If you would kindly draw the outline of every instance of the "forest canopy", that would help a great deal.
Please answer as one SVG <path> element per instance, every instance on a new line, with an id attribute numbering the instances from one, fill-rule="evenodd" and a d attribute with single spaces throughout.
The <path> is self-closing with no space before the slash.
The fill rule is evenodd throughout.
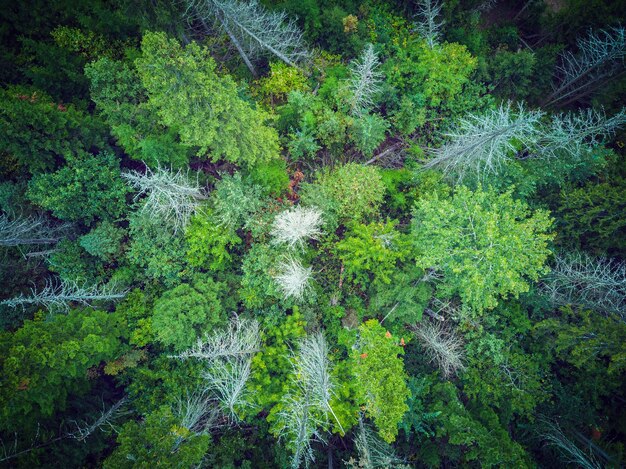
<path id="1" fill-rule="evenodd" d="M 3 5 L 0 18 L 0 467 L 127 468 L 331 468 L 546 467 L 621 468 L 626 460 L 626 4 L 623 0 L 362 0 L 86 0 L 79 2 L 33 0 Z"/>

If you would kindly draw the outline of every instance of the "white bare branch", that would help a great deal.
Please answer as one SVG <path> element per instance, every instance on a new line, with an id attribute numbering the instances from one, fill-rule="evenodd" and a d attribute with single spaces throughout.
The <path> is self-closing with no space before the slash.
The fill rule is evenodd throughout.
<path id="1" fill-rule="evenodd" d="M 199 210 L 202 201 L 208 198 L 199 184 L 197 176 L 195 181 L 189 178 L 189 174 L 180 170 L 173 172 L 167 169 L 159 167 L 154 171 L 147 167 L 145 174 L 137 171 L 132 171 L 121 174 L 138 192 L 133 200 L 137 201 L 140 197 L 145 196 L 145 200 L 141 210 L 149 216 L 160 219 L 172 226 L 174 232 L 186 226 L 193 215 Z"/>
<path id="2" fill-rule="evenodd" d="M 577 467 L 585 469 L 602 469 L 604 466 L 596 459 L 592 453 L 588 454 L 582 450 L 566 435 L 558 424 L 553 422 L 543 421 L 547 429 L 541 436 L 548 444 L 557 448 L 564 457 L 566 464 L 572 464 Z"/>
<path id="3" fill-rule="evenodd" d="M 355 445 L 359 455 L 358 463 L 348 462 L 348 466 L 355 469 L 359 468 L 368 469 L 381 469 L 405 467 L 402 460 L 395 455 L 392 447 L 388 444 L 380 439 L 372 429 L 364 422 L 363 415 L 359 414 L 359 425 L 355 440 Z"/>
<path id="4" fill-rule="evenodd" d="M 256 0 L 245 1 L 229 0 L 185 0 L 185 15 L 190 24 L 198 21 L 205 29 L 206 34 L 209 23 L 217 23 L 229 37 L 253 75 L 258 76 L 252 62 L 258 58 L 273 55 L 288 64 L 297 67 L 300 62 L 310 59 L 310 53 L 305 46 L 302 32 L 294 20 L 289 18 L 284 11 L 278 12 L 268 10 Z"/>
<path id="5" fill-rule="evenodd" d="M 608 118 L 603 109 L 595 109 L 589 108 L 572 113 L 553 115 L 550 127 L 543 134 L 539 140 L 534 153 L 541 157 L 554 157 L 562 153 L 566 153 L 572 156 L 576 157 L 593 146 L 602 143 L 607 138 L 615 134 L 616 130 L 626 124 L 626 108 L 622 108 L 620 112 Z"/>
<path id="6" fill-rule="evenodd" d="M 101 285 L 80 285 L 74 282 L 56 282 L 52 280 L 47 280 L 44 288 L 38 291 L 36 287 L 31 288 L 31 294 L 27 296 L 23 294 L 14 298 L 3 300 L 0 304 L 12 307 L 31 305 L 41 305 L 52 311 L 60 311 L 65 312 L 69 310 L 71 302 L 86 306 L 90 306 L 93 301 L 116 301 L 125 297 L 127 290 L 117 290 L 115 284 Z"/>
<path id="7" fill-rule="evenodd" d="M 289 257 L 278 264 L 278 274 L 273 277 L 286 298 L 293 297 L 298 300 L 302 299 L 309 286 L 309 282 L 312 277 L 312 267 L 303 267 L 299 260 Z"/>
<path id="8" fill-rule="evenodd" d="M 123 405 L 127 402 L 127 397 L 125 396 L 108 409 L 103 409 L 100 416 L 91 423 L 84 421 L 79 422 L 75 420 L 71 422 L 76 426 L 76 431 L 67 433 L 67 437 L 75 439 L 79 441 L 85 441 L 95 430 L 99 429 L 103 432 L 105 427 L 116 430 L 112 423 L 124 413 L 122 409 Z"/>
<path id="9" fill-rule="evenodd" d="M 460 121 L 453 131 L 446 134 L 450 141 L 441 147 L 431 151 L 433 158 L 423 167 L 440 169 L 448 176 L 455 177 L 459 183 L 470 173 L 481 179 L 498 173 L 505 162 L 513 158 L 517 151 L 533 147 L 540 135 L 538 124 L 545 113 L 538 110 L 526 110 L 520 102 L 517 111 L 512 110 L 510 102 L 481 116 L 471 116 Z"/>
<path id="10" fill-rule="evenodd" d="M 418 8 L 418 20 L 415 24 L 417 32 L 424 38 L 431 49 L 437 44 L 439 39 L 443 22 L 437 18 L 439 16 L 442 6 L 441 2 L 438 0 L 418 0 L 417 4 Z"/>
<path id="11" fill-rule="evenodd" d="M 360 116 L 368 112 L 375 104 L 374 98 L 380 92 L 383 75 L 379 70 L 380 62 L 372 44 L 368 44 L 359 58 L 351 62 L 350 67 L 351 75 L 348 82 L 348 87 L 351 93 L 350 111 L 351 115 Z"/>
<path id="12" fill-rule="evenodd" d="M 582 252 L 575 252 L 557 255 L 551 273 L 543 280 L 541 290 L 553 304 L 558 305 L 574 304 L 600 311 L 606 313 L 617 313 L 626 321 L 626 264 L 610 259 L 602 258 L 594 258 Z"/>
<path id="13" fill-rule="evenodd" d="M 236 409 L 250 406 L 249 397 L 246 387 L 246 384 L 250 376 L 251 366 L 251 356 L 246 357 L 230 357 L 223 360 L 215 360 L 204 373 L 203 376 L 206 381 L 207 390 L 215 393 L 217 399 L 221 405 L 223 410 L 228 416 L 231 422 L 237 422 L 239 419 L 236 412 Z"/>
<path id="14" fill-rule="evenodd" d="M 464 344 L 461 338 L 456 335 L 445 325 L 438 321 L 421 320 L 421 322 L 412 326 L 411 329 L 415 334 L 429 359 L 433 363 L 439 368 L 445 378 L 450 378 L 466 368 L 463 363 L 465 355 L 464 348 Z"/>
<path id="15" fill-rule="evenodd" d="M 569 51 L 562 52 L 560 65 L 555 69 L 558 80 L 554 86 L 553 93 L 546 98 L 544 105 L 548 106 L 558 103 L 564 105 L 587 95 L 593 91 L 607 79 L 624 66 L 624 58 L 626 54 L 626 29 L 620 26 L 597 32 L 591 32 L 584 38 L 577 40 L 578 50 L 576 54 Z"/>
<path id="16" fill-rule="evenodd" d="M 28 245 L 51 244 L 57 243 L 64 235 L 64 233 L 70 225 L 66 224 L 58 226 L 51 226 L 46 218 L 42 216 L 38 216 L 22 218 L 18 217 L 11 219 L 7 214 L 0 214 L 0 246 L 8 247 L 22 245 Z"/>
<path id="17" fill-rule="evenodd" d="M 195 358 L 209 361 L 210 362 L 222 358 L 234 358 L 245 357 L 253 355 L 259 351 L 261 340 L 259 322 L 253 319 L 240 318 L 236 314 L 231 320 L 228 326 L 224 329 L 212 331 L 210 334 L 205 334 L 203 338 L 198 339 L 195 345 L 188 350 L 178 355 L 170 357 L 181 359 Z"/>
<path id="18" fill-rule="evenodd" d="M 274 237 L 273 242 L 277 244 L 286 244 L 289 248 L 293 249 L 297 247 L 304 249 L 306 241 L 310 239 L 318 239 L 322 234 L 321 227 L 323 223 L 322 215 L 320 211 L 314 208 L 306 208 L 298 205 L 277 215 L 274 221 L 271 234 Z"/>
<path id="19" fill-rule="evenodd" d="M 278 414 L 279 436 L 287 441 L 293 453 L 292 468 L 298 468 L 303 461 L 307 466 L 314 458 L 310 444 L 315 439 L 324 442 L 319 428 L 328 424 L 328 414 L 333 415 L 342 432 L 343 429 L 330 404 L 334 391 L 334 384 L 331 378 L 331 366 L 328 356 L 328 346 L 322 333 L 317 333 L 303 339 L 300 343 L 297 355 L 292 358 L 294 368 L 293 383 L 293 389 L 285 396 L 283 408 Z"/>

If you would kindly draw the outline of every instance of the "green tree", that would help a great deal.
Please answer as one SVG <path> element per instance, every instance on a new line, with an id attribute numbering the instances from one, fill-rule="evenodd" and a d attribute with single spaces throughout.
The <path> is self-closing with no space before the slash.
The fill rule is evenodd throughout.
<path id="1" fill-rule="evenodd" d="M 172 346 L 175 350 L 180 351 L 191 346 L 203 331 L 210 330 L 214 327 L 225 322 L 225 317 L 219 296 L 224 287 L 223 283 L 216 283 L 210 278 L 195 281 L 193 284 L 181 284 L 172 289 L 167 291 L 155 302 L 152 323 L 153 330 L 158 341 L 166 345 Z"/>
<path id="2" fill-rule="evenodd" d="M 0 147 L 9 157 L 2 156 L 1 168 L 10 169 L 9 162 L 14 161 L 25 167 L 32 173 L 37 173 L 55 168 L 57 161 L 72 151 L 87 150 L 94 147 L 105 148 L 104 137 L 104 129 L 101 122 L 71 106 L 65 106 L 59 103 L 54 103 L 50 97 L 36 89 L 23 87 L 10 87 L 6 89 L 0 89 Z"/>
<path id="3" fill-rule="evenodd" d="M 446 296 L 458 293 L 465 304 L 478 314 L 482 314 L 485 309 L 493 309 L 498 303 L 498 297 L 516 296 L 529 290 L 529 280 L 534 281 L 549 270 L 544 264 L 549 254 L 548 243 L 555 235 L 548 233 L 552 223 L 549 213 L 544 210 L 531 211 L 524 202 L 513 199 L 510 191 L 500 195 L 491 190 L 484 191 L 480 187 L 474 192 L 461 185 L 450 199 L 440 199 L 436 193 L 421 198 L 417 202 L 412 225 L 412 235 L 417 254 L 417 265 L 426 268 L 434 268 L 442 272 L 444 277 L 437 290 Z"/>
<path id="4" fill-rule="evenodd" d="M 52 212 L 58 218 L 70 221 L 81 221 L 89 225 L 96 219 L 107 219 L 119 217 L 126 209 L 125 195 L 129 192 L 120 175 L 119 161 L 115 155 L 107 152 L 94 155 L 82 151 L 64 153 L 67 164 L 55 172 L 37 175 L 30 181 L 27 195 L 32 202 Z"/>
<path id="5" fill-rule="evenodd" d="M 355 163 L 349 163 L 330 172 L 321 173 L 318 177 L 318 183 L 322 186 L 328 197 L 334 200 L 337 205 L 337 212 L 342 220 L 359 222 L 366 216 L 371 216 L 376 212 L 383 199 L 385 189 L 380 172 L 376 167 L 363 165 Z"/>
<path id="6" fill-rule="evenodd" d="M 381 437 L 389 443 L 394 441 L 398 433 L 398 426 L 408 408 L 407 401 L 410 394 L 407 384 L 407 376 L 404 370 L 403 360 L 398 356 L 404 354 L 404 349 L 400 346 L 399 341 L 383 328 L 377 320 L 372 319 L 359 326 L 358 348 L 353 351 L 354 375 L 356 382 L 358 401 L 365 406 L 366 414 L 373 419 Z"/>
<path id="7" fill-rule="evenodd" d="M 368 286 L 370 281 L 386 284 L 391 282 L 392 274 L 397 270 L 397 263 L 405 260 L 409 253 L 409 243 L 405 236 L 395 230 L 396 221 L 383 223 L 375 222 L 367 225 L 361 223 L 353 225 L 348 235 L 335 245 L 339 257 L 344 263 L 346 277 L 364 286 Z"/>
<path id="8" fill-rule="evenodd" d="M 258 162 L 269 161 L 278 157 L 278 136 L 275 130 L 265 124 L 270 119 L 266 113 L 253 107 L 238 96 L 236 84 L 230 77 L 215 74 L 215 62 L 206 49 L 193 42 L 183 49 L 176 40 L 170 39 L 163 33 L 146 33 L 142 41 L 142 55 L 135 63 L 142 83 L 148 93 L 150 106 L 155 109 L 163 123 L 178 130 L 182 143 L 198 148 L 197 155 L 204 156 L 209 150 L 213 161 L 223 158 L 232 162 L 252 165 Z"/>
<path id="9" fill-rule="evenodd" d="M 108 469 L 146 469 L 156 466 L 181 469 L 197 466 L 200 462 L 209 448 L 210 440 L 210 435 L 196 432 L 186 427 L 179 416 L 174 415 L 171 409 L 165 405 L 146 416 L 144 422 L 131 421 L 126 423 L 122 428 L 117 438 L 118 447 L 104 462 L 104 467 Z"/>
<path id="10" fill-rule="evenodd" d="M 33 320 L 28 320 L 15 332 L 1 332 L 0 337 L 0 352 L 3 381 L 0 385 L 0 429 L 18 429 L 34 423 L 38 418 L 51 416 L 55 411 L 64 409 L 69 395 L 85 393 L 89 388 L 87 370 L 103 361 L 116 359 L 125 349 L 122 340 L 127 334 L 125 323 L 120 315 L 85 308 L 71 311 L 67 314 L 54 315 L 50 320 L 44 320 L 41 313 Z"/>
<path id="11" fill-rule="evenodd" d="M 169 128 L 160 121 L 155 110 L 148 104 L 146 91 L 135 68 L 130 64 L 104 57 L 85 66 L 85 74 L 90 81 L 90 90 L 91 98 L 95 103 L 100 114 L 111 128 L 111 132 L 119 144 L 131 158 L 143 161 L 153 167 L 166 163 L 176 167 L 182 166 L 187 163 L 192 153 L 190 148 L 180 142 L 175 128 Z"/>

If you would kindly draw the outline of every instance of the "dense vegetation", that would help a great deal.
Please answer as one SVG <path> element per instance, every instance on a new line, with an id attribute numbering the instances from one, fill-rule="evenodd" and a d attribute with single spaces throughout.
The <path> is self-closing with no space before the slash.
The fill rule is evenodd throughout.
<path id="1" fill-rule="evenodd" d="M 517 1 L 469 0 L 186 0 L 42 1 L 4 2 L 0 32 L 0 462 L 1 467 L 207 468 L 552 467 L 622 467 L 626 457 L 626 112 L 626 3 L 608 0 Z"/>

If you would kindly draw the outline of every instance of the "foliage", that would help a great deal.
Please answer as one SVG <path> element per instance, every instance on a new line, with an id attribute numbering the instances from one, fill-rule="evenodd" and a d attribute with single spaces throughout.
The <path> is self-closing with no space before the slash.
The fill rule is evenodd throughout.
<path id="1" fill-rule="evenodd" d="M 192 42 L 184 49 L 174 40 L 161 33 L 147 33 L 142 40 L 142 57 L 136 60 L 136 66 L 143 85 L 148 93 L 150 106 L 156 109 L 161 120 L 166 126 L 176 126 L 182 143 L 198 148 L 196 154 L 203 157 L 209 150 L 213 161 L 223 158 L 229 161 L 251 165 L 272 160 L 278 156 L 278 137 L 272 128 L 264 125 L 269 116 L 264 112 L 252 107 L 238 96 L 235 84 L 229 76 L 220 77 L 215 72 L 215 62 L 206 49 Z"/>
<path id="2" fill-rule="evenodd" d="M 368 157 L 372 156 L 374 152 L 384 140 L 388 129 L 389 125 L 383 118 L 377 115 L 366 114 L 359 117 L 354 120 L 350 128 L 350 138 L 354 143 L 357 149 L 362 152 L 364 156 Z"/>
<path id="3" fill-rule="evenodd" d="M 66 106 L 60 103 L 54 103 L 51 97 L 36 89 L 21 87 L 0 88 L 0 145 L 4 152 L 8 155 L 0 167 L 8 169 L 9 161 L 14 160 L 21 166 L 25 166 L 30 173 L 38 173 L 55 168 L 59 159 L 72 152 L 80 153 L 95 148 L 105 149 L 103 128 L 98 120 L 70 105 Z"/>
<path id="4" fill-rule="evenodd" d="M 445 295 L 459 294 L 464 303 L 479 315 L 486 309 L 493 309 L 498 303 L 498 297 L 517 296 L 529 289 L 528 279 L 535 281 L 548 270 L 544 264 L 549 253 L 548 243 L 554 236 L 548 232 L 553 222 L 545 210 L 531 211 L 525 203 L 513 199 L 510 192 L 499 195 L 490 190 L 484 191 L 480 188 L 474 192 L 461 185 L 450 199 L 441 199 L 435 194 L 423 197 L 417 202 L 412 228 L 413 243 L 418 251 L 417 265 L 426 268 L 434 268 L 443 272 L 444 278 L 437 290 Z"/>
<path id="5" fill-rule="evenodd" d="M 237 229 L 248 225 L 253 214 L 261 208 L 263 203 L 262 196 L 262 188 L 246 179 L 243 178 L 239 172 L 232 176 L 226 175 L 218 182 L 212 195 L 215 209 L 213 213 L 220 224 L 232 229 Z"/>
<path id="6" fill-rule="evenodd" d="M 45 321 L 40 314 L 35 320 L 27 320 L 16 332 L 2 332 L 1 339 L 3 381 L 0 391 L 2 406 L 0 424 L 3 429 L 19 429 L 20 425 L 31 426 L 40 418 L 52 415 L 55 410 L 65 408 L 69 395 L 81 394 L 90 389 L 86 373 L 89 368 L 99 365 L 101 361 L 115 359 L 124 349 L 122 339 L 126 334 L 125 324 L 119 315 L 88 309 L 76 309 L 65 315 L 56 315 Z"/>
<path id="7" fill-rule="evenodd" d="M 262 98 L 263 102 L 268 105 L 274 106 L 285 102 L 289 94 L 293 91 L 305 92 L 309 90 L 309 86 L 305 76 L 299 69 L 289 66 L 281 62 L 271 62 L 269 74 L 263 77 L 258 80 L 258 87 L 256 91 Z"/>
<path id="8" fill-rule="evenodd" d="M 197 279 L 193 284 L 181 284 L 172 289 L 167 291 L 155 302 L 152 320 L 152 326 L 157 339 L 162 343 L 169 346 L 178 351 L 182 350 L 191 346 L 202 331 L 216 326 L 224 322 L 224 312 L 219 298 L 225 284 L 215 283 L 211 278 Z"/>
<path id="9" fill-rule="evenodd" d="M 196 434 L 185 428 L 169 407 L 164 406 L 146 416 L 144 422 L 130 421 L 122 427 L 117 441 L 119 445 L 115 450 L 104 462 L 104 468 L 145 468 L 154 464 L 169 467 L 181 468 L 194 466 L 201 461 L 209 446 L 210 442 L 210 435 Z"/>
<path id="10" fill-rule="evenodd" d="M 343 262 L 346 278 L 365 286 L 372 282 L 390 284 L 392 275 L 397 270 L 397 263 L 407 259 L 409 243 L 404 236 L 396 231 L 394 222 L 385 222 L 387 223 L 356 224 L 352 226 L 348 236 L 335 245 L 339 257 Z"/>
<path id="11" fill-rule="evenodd" d="M 379 170 L 375 167 L 362 165 L 354 163 L 349 163 L 328 173 L 323 173 L 318 176 L 318 182 L 328 191 L 328 195 L 337 203 L 337 211 L 343 221 L 360 221 L 363 217 L 372 215 L 382 201 L 384 193 L 384 188 Z"/>
<path id="12" fill-rule="evenodd" d="M 110 261 L 120 256 L 122 239 L 125 237 L 125 231 L 109 221 L 105 220 L 96 225 L 88 234 L 82 236 L 78 243 L 90 254 L 106 261 Z"/>
<path id="13" fill-rule="evenodd" d="M 64 154 L 67 164 L 56 172 L 38 175 L 31 179 L 27 195 L 32 202 L 52 212 L 58 218 L 70 221 L 81 221 L 89 225 L 96 219 L 114 219 L 126 211 L 125 196 L 128 191 L 121 179 L 118 159 L 112 153 L 102 153 L 95 155 L 82 152 Z"/>
<path id="14" fill-rule="evenodd" d="M 232 228 L 226 225 L 220 225 L 214 218 L 211 213 L 204 213 L 193 216 L 185 232 L 187 248 L 187 260 L 191 266 L 198 267 L 204 267 L 214 271 L 220 271 L 226 269 L 230 264 L 232 256 L 228 250 L 241 243 L 241 238 L 238 237 Z"/>
<path id="15" fill-rule="evenodd" d="M 357 386 L 357 396 L 360 403 L 364 404 L 366 415 L 372 417 L 382 439 L 389 443 L 394 441 L 398 433 L 398 426 L 408 408 L 406 401 L 410 394 L 406 382 L 406 375 L 400 355 L 404 353 L 403 349 L 392 335 L 382 327 L 377 320 L 372 319 L 359 326 L 359 333 L 358 346 L 352 353 L 352 358 L 354 365 L 354 376 Z"/>

